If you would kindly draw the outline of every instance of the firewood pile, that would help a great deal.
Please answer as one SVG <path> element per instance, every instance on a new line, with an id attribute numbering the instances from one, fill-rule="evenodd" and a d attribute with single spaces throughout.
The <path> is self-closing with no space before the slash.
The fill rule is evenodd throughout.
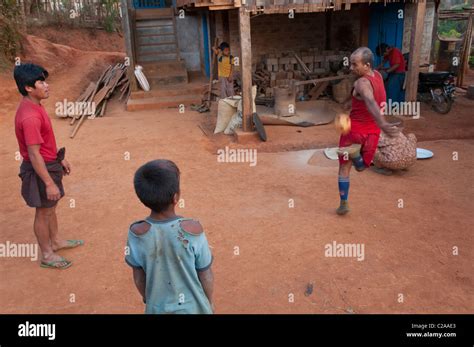
<path id="1" fill-rule="evenodd" d="M 70 136 L 72 139 L 76 135 L 80 127 L 86 118 L 92 119 L 104 116 L 106 111 L 107 103 L 114 94 L 120 93 L 119 100 L 123 100 L 126 104 L 131 92 L 130 83 L 127 76 L 127 66 L 120 63 L 114 66 L 110 65 L 102 74 L 96 83 L 91 82 L 85 90 L 75 102 L 76 107 L 73 112 L 66 112 L 65 117 L 72 117 L 70 125 L 74 127 Z"/>

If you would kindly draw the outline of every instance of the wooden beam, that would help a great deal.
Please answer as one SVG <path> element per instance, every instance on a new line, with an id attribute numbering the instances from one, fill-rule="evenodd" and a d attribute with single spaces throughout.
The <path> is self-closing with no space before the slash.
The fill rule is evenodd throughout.
<path id="1" fill-rule="evenodd" d="M 326 50 L 330 50 L 331 48 L 331 41 L 332 43 L 331 36 L 332 16 L 333 11 L 329 11 L 325 13 L 325 48 Z"/>
<path id="2" fill-rule="evenodd" d="M 464 76 L 468 73 L 469 65 L 469 59 L 472 43 L 472 35 L 473 15 L 471 14 L 469 18 L 463 44 L 463 47 L 461 61 L 461 65 L 458 71 L 458 76 L 456 85 L 459 87 L 462 87 L 464 83 Z"/>
<path id="3" fill-rule="evenodd" d="M 368 5 L 361 5 L 360 14 L 360 25 L 359 42 L 359 46 L 362 47 L 368 47 L 369 37 L 369 31 L 370 13 L 370 9 Z"/>
<path id="4" fill-rule="evenodd" d="M 415 12 L 412 21 L 409 61 L 408 68 L 406 75 L 406 86 L 405 101 L 415 102 L 417 98 L 418 80 L 420 59 L 423 36 L 425 14 L 426 10 L 426 1 L 420 1 L 414 5 L 415 7 Z"/>
<path id="5" fill-rule="evenodd" d="M 348 75 L 343 75 L 337 76 L 327 77 L 316 79 L 300 81 L 294 83 L 295 86 L 297 86 L 309 84 L 316 84 L 322 82 L 340 80 L 352 77 L 351 76 L 350 74 Z"/>
<path id="6" fill-rule="evenodd" d="M 121 0 L 122 25 L 124 38 L 127 57 L 129 58 L 129 65 L 127 68 L 127 74 L 130 84 L 131 91 L 137 91 L 138 89 L 137 82 L 134 74 L 135 62 L 135 51 L 133 34 L 134 20 L 133 13 L 131 13 L 132 10 L 128 8 L 128 0 Z"/>
<path id="7" fill-rule="evenodd" d="M 252 115 L 253 111 L 252 102 L 252 65 L 251 40 L 250 13 L 246 12 L 246 9 L 243 5 L 239 10 L 239 27 L 241 51 L 241 57 L 240 66 L 242 78 L 242 99 L 243 107 L 242 111 L 243 123 L 243 131 L 248 132 L 252 131 Z"/>

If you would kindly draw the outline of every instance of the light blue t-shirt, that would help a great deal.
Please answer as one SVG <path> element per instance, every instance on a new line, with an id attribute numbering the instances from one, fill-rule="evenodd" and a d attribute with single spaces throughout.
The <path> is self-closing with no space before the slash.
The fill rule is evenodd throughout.
<path id="1" fill-rule="evenodd" d="M 144 235 L 136 235 L 131 230 L 132 226 L 143 221 L 133 223 L 129 230 L 127 245 L 129 251 L 124 260 L 131 266 L 142 268 L 146 274 L 146 308 L 145 313 L 156 314 L 166 313 L 183 314 L 212 314 L 211 306 L 198 277 L 198 271 L 203 271 L 209 268 L 212 262 L 212 256 L 204 233 L 197 235 L 186 232 L 181 226 L 181 221 L 190 220 L 178 216 L 172 219 L 158 221 L 148 217 L 146 221 L 152 226 Z"/>

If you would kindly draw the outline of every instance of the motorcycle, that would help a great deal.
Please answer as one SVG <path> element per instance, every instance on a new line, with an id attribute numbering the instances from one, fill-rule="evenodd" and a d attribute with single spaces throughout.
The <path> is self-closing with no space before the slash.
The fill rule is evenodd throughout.
<path id="1" fill-rule="evenodd" d="M 419 76 L 417 98 L 418 101 L 424 102 L 430 104 L 434 111 L 441 114 L 445 114 L 449 113 L 455 98 L 454 94 L 455 92 L 455 79 L 454 81 L 455 74 L 448 71 L 438 71 L 434 72 L 420 72 Z M 404 54 L 406 66 L 408 66 L 409 53 Z M 419 67 L 425 67 L 430 66 L 425 64 Z"/>
<path id="2" fill-rule="evenodd" d="M 451 109 L 454 99 L 455 86 L 453 73 L 447 72 L 431 72 L 425 73 L 419 72 L 419 78 L 417 99 L 423 102 L 430 103 L 434 111 L 435 111 L 441 114 L 447 114 Z"/>

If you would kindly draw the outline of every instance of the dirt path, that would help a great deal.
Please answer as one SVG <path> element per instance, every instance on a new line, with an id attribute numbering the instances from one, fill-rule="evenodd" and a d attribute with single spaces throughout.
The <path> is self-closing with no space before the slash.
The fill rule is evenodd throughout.
<path id="1" fill-rule="evenodd" d="M 105 118 L 86 122 L 77 139 L 68 140 L 69 126 L 60 120 L 53 120 L 58 142 L 67 148 L 75 173 L 64 182 L 68 193 L 58 207 L 62 232 L 69 237 L 79 237 L 87 240 L 84 248 L 63 252 L 75 260 L 74 267 L 64 272 L 43 270 L 27 259 L 2 259 L 0 293 L 0 304 L 4 313 L 25 312 L 139 312 L 143 309 L 133 284 L 130 270 L 123 261 L 127 227 L 132 221 L 143 217 L 147 212 L 135 198 L 131 180 L 135 169 L 144 162 L 157 158 L 171 158 L 182 170 L 182 195 L 186 206 L 178 212 L 200 219 L 206 230 L 215 255 L 216 303 L 220 313 L 241 312 L 345 312 L 468 312 L 473 310 L 472 254 L 468 248 L 472 241 L 470 213 L 472 209 L 472 187 L 471 183 L 473 140 L 438 141 L 421 144 L 435 152 L 435 159 L 421 162 L 403 175 L 381 177 L 369 172 L 353 175 L 351 191 L 352 214 L 340 219 L 333 213 L 337 202 L 336 179 L 336 163 L 321 158 L 320 167 L 305 164 L 314 151 L 258 154 L 258 164 L 254 167 L 241 163 L 218 163 L 214 155 L 205 150 L 207 140 L 197 126 L 202 116 L 191 112 L 181 115 L 173 111 L 125 113 L 116 104 Z M 2 239 L 18 243 L 35 241 L 31 228 L 33 211 L 25 207 L 19 195 L 18 162 L 13 159 L 16 147 L 10 113 L 0 129 L 3 142 L 0 158 L 4 164 L 1 169 Z M 334 242 L 365 243 L 365 261 L 347 258 L 325 258 L 324 245 Z M 314 293 L 307 297 L 303 295 L 309 282 L 314 283 Z M 460 256 L 452 256 L 452 246 L 459 246 Z M 397 303 L 398 292 L 405 295 L 405 303 Z M 459 152 L 459 161 L 452 161 L 452 151 Z M 404 199 L 405 209 L 397 208 L 398 199 Z M 288 303 L 289 293 L 294 293 L 295 303 Z M 76 304 L 69 303 L 70 294 L 75 294 Z M 69 208 L 69 199 L 75 199 L 75 208 Z M 130 161 L 124 160 L 124 152 L 130 152 Z M 289 209 L 289 199 L 294 199 L 295 207 Z M 235 247 L 239 247 L 240 255 L 234 255 Z"/>
<path id="2" fill-rule="evenodd" d="M 132 184 L 133 172 L 144 162 L 158 158 L 169 158 L 176 162 L 182 173 L 182 197 L 186 206 L 177 210 L 181 215 L 198 218 L 204 226 L 215 257 L 215 299 L 218 313 L 465 313 L 474 311 L 472 233 L 473 187 L 472 182 L 474 141 L 472 136 L 472 117 L 466 119 L 473 109 L 457 104 L 457 110 L 443 123 L 434 123 L 435 115 L 427 115 L 426 128 L 415 129 L 421 137 L 440 126 L 444 133 L 463 131 L 462 140 L 436 140 L 419 144 L 435 153 L 434 159 L 419 162 L 407 172 L 387 177 L 368 172 L 352 174 L 350 197 L 353 212 L 342 219 L 334 214 L 338 202 L 337 183 L 337 163 L 320 157 L 315 160 L 320 165 L 306 165 L 315 150 L 280 153 L 259 152 L 257 165 L 252 167 L 245 163 L 218 163 L 215 154 L 216 142 L 205 138 L 198 127 L 206 116 L 193 112 L 181 114 L 174 110 L 126 113 L 121 104 L 111 102 L 105 118 L 86 121 L 77 138 L 70 140 L 68 121 L 52 118 L 59 146 L 65 146 L 74 172 L 65 179 L 66 196 L 57 207 L 61 232 L 69 238 L 82 238 L 87 244 L 82 248 L 61 252 L 75 261 L 74 266 L 63 272 L 42 269 L 28 259 L 0 258 L 0 313 L 141 313 L 144 309 L 131 277 L 131 271 L 123 260 L 128 226 L 134 220 L 143 218 L 148 213 L 135 196 Z M 33 210 L 26 207 L 19 194 L 18 161 L 14 160 L 17 147 L 13 129 L 14 108 L 19 99 L 12 84 L 2 75 L 2 93 L 0 195 L 0 242 L 35 243 L 32 230 Z M 54 100 L 73 92 L 72 84 L 83 81 L 77 66 L 51 79 L 51 98 L 47 103 L 48 111 L 53 112 Z M 325 244 L 338 243 L 357 243 L 365 246 L 365 260 L 325 257 Z M 337 138 L 331 126 L 304 129 L 306 133 L 317 137 L 311 148 L 324 147 L 323 143 L 335 145 Z M 268 132 L 294 132 L 295 128 L 281 127 Z M 313 292 L 306 297 L 307 286 L 313 284 Z M 460 255 L 453 255 L 453 247 L 458 247 Z M 453 162 L 453 152 L 457 152 L 459 160 Z M 467 124 L 463 129 L 454 129 L 458 124 Z M 403 199 L 404 208 L 398 208 L 399 199 Z M 399 294 L 403 294 L 404 302 L 398 303 Z M 130 154 L 130 160 L 123 159 L 126 152 Z M 69 207 L 74 198 L 75 208 Z M 290 198 L 295 207 L 289 208 Z"/>

